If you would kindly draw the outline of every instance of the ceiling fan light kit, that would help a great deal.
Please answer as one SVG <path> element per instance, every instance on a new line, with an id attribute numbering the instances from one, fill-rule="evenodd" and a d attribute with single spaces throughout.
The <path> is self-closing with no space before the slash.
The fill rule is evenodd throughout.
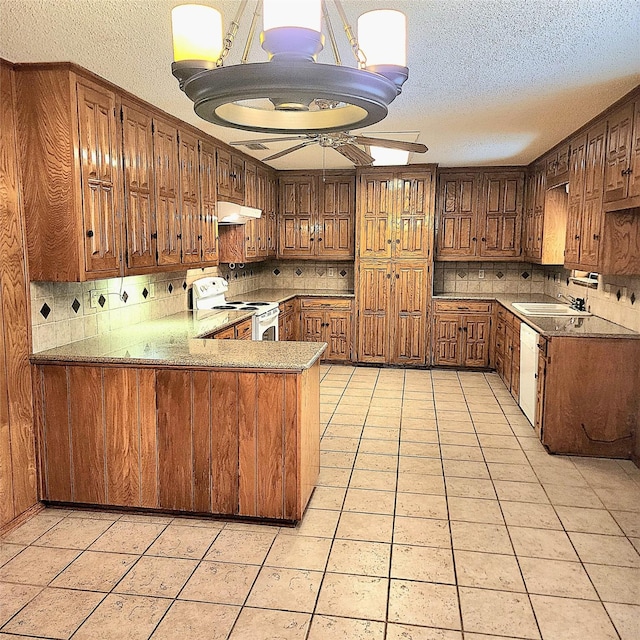
<path id="1" fill-rule="evenodd" d="M 253 16 L 241 64 L 224 67 L 224 62 L 233 44 L 247 1 L 243 0 L 224 38 L 222 34 L 222 19 L 217 9 L 196 5 L 181 5 L 172 10 L 174 49 L 173 75 L 179 80 L 180 87 L 193 102 L 196 114 L 205 120 L 222 126 L 264 133 L 299 134 L 318 134 L 366 127 L 381 121 L 388 114 L 388 105 L 396 98 L 408 76 L 406 64 L 406 18 L 401 12 L 388 10 L 369 11 L 358 20 L 358 37 L 368 47 L 363 52 L 349 25 L 341 3 L 334 1 L 357 62 L 357 68 L 342 66 L 325 2 L 318 0 L 297 1 L 277 0 L 258 0 Z M 247 60 L 261 8 L 264 13 L 264 29 L 260 37 L 261 46 L 268 54 L 269 61 L 249 63 Z M 321 64 L 315 60 L 324 47 L 325 39 L 320 27 L 322 14 L 337 64 Z"/>

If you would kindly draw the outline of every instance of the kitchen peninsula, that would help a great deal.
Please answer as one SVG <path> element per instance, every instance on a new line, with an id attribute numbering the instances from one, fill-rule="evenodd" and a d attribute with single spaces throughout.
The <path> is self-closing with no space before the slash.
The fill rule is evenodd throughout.
<path id="1" fill-rule="evenodd" d="M 226 322 L 240 320 L 241 312 L 222 313 L 208 312 L 185 312 L 33 355 L 41 465 L 41 497 L 46 502 L 134 508 L 186 513 L 249 517 L 290 522 L 300 520 L 314 488 L 319 470 L 319 359 L 327 345 L 315 343 L 202 339 Z"/>

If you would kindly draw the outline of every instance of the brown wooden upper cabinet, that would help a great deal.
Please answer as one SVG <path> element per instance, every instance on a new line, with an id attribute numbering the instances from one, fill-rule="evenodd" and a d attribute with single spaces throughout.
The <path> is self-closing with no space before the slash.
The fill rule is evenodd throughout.
<path id="1" fill-rule="evenodd" d="M 123 98 L 121 105 L 124 180 L 126 248 L 125 253 L 127 269 L 150 270 L 157 265 L 156 257 L 157 243 L 155 191 L 153 151 L 153 118 L 144 106 Z"/>
<path id="2" fill-rule="evenodd" d="M 553 187 L 567 182 L 569 177 L 569 168 L 571 152 L 570 142 L 565 142 L 555 148 L 545 157 L 544 161 L 546 168 L 546 183 L 548 187 Z"/>
<path id="3" fill-rule="evenodd" d="M 250 219 L 244 224 L 220 225 L 219 232 L 220 241 L 219 248 L 220 261 L 224 263 L 241 263 L 262 261 L 276 254 L 275 203 L 274 197 L 276 180 L 275 175 L 247 160 L 244 172 L 245 179 L 244 204 L 261 210 L 261 216 L 256 219 Z"/>
<path id="4" fill-rule="evenodd" d="M 200 140 L 200 185 L 202 245 L 202 257 L 203 261 L 214 264 L 218 263 L 218 230 L 216 213 L 217 191 L 216 158 L 216 147 L 211 143 Z"/>
<path id="5" fill-rule="evenodd" d="M 497 170 L 475 169 L 446 170 L 439 174 L 437 221 L 438 232 L 437 257 L 442 260 L 507 259 L 518 259 L 521 254 L 521 236 L 524 200 L 524 172 L 519 169 Z"/>
<path id="6" fill-rule="evenodd" d="M 122 273 L 122 211 L 123 191 L 120 146 L 118 142 L 118 98 L 114 92 L 74 72 L 70 65 L 16 65 L 17 130 L 22 177 L 29 273 L 32 280 L 59 281 L 80 281 L 117 276 Z"/>
<path id="7" fill-rule="evenodd" d="M 287 173 L 279 179 L 280 188 L 278 224 L 279 233 L 278 258 L 297 258 L 345 260 L 354 258 L 355 178 L 353 173 L 327 173 L 323 174 L 306 172 L 304 175 Z"/>
<path id="8" fill-rule="evenodd" d="M 195 134 L 178 128 L 178 122 L 129 95 L 121 95 L 116 88 L 67 62 L 41 65 L 17 65 L 16 72 L 18 138 L 22 165 L 28 260 L 31 280 L 60 281 L 81 281 L 171 269 L 178 265 L 203 266 L 216 263 L 215 250 L 204 253 L 200 182 L 199 140 Z"/>
<path id="9" fill-rule="evenodd" d="M 610 115 L 608 119 L 608 130 L 606 142 L 605 184 L 604 191 L 604 207 L 606 211 L 612 211 L 640 207 L 640 99 L 628 103 Z"/>
<path id="10" fill-rule="evenodd" d="M 359 172 L 358 195 L 359 220 L 358 225 L 358 257 L 368 259 L 409 259 L 428 258 L 431 253 L 431 236 L 433 193 L 433 173 L 430 169 L 419 171 L 387 171 L 363 170 Z"/>
<path id="11" fill-rule="evenodd" d="M 219 200 L 234 202 L 245 205 L 245 163 L 243 157 L 218 147 L 217 154 L 217 188 Z"/>

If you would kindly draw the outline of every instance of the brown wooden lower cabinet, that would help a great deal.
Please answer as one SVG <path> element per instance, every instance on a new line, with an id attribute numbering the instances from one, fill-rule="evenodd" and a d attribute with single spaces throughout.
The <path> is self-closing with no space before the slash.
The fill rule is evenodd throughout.
<path id="1" fill-rule="evenodd" d="M 210 370 L 195 370 L 184 368 L 157 368 L 109 367 L 56 364 L 35 366 L 43 501 L 255 517 L 291 521 L 300 520 L 315 485 L 319 469 L 319 363 L 301 372 Z"/>
<path id="2" fill-rule="evenodd" d="M 352 356 L 352 300 L 348 298 L 300 298 L 300 337 L 301 341 L 320 342 L 325 342 L 329 345 L 323 355 L 323 360 L 333 362 L 347 362 L 351 360 Z"/>
<path id="3" fill-rule="evenodd" d="M 492 302 L 460 301 L 435 301 L 434 305 L 433 352 L 433 366 L 451 366 L 469 368 L 489 368 L 489 353 L 491 329 L 491 314 Z"/>
<path id="4" fill-rule="evenodd" d="M 278 319 L 279 321 L 279 341 L 293 341 L 298 340 L 298 330 L 299 300 L 295 298 L 284 302 L 279 305 L 280 314 Z"/>
<path id="5" fill-rule="evenodd" d="M 495 321 L 495 333 L 493 359 L 496 370 L 515 400 L 519 402 L 520 374 L 520 330 L 521 320 L 499 303 L 496 308 Z"/>
<path id="6" fill-rule="evenodd" d="M 241 321 L 205 336 L 205 338 L 223 339 L 252 340 L 252 321 L 250 317 L 248 319 Z"/>
<path id="7" fill-rule="evenodd" d="M 550 452 L 622 458 L 628 458 L 632 456 L 640 425 L 640 340 L 620 338 L 560 337 L 540 336 L 539 341 L 538 393 L 536 416 L 536 429 L 543 443 Z"/>

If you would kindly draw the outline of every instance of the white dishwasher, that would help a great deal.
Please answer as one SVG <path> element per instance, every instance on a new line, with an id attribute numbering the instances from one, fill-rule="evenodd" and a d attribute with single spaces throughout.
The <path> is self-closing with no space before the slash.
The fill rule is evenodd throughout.
<path id="1" fill-rule="evenodd" d="M 535 418 L 537 398 L 538 342 L 539 334 L 523 321 L 520 328 L 520 378 L 519 405 L 531 424 L 535 426 Z"/>

